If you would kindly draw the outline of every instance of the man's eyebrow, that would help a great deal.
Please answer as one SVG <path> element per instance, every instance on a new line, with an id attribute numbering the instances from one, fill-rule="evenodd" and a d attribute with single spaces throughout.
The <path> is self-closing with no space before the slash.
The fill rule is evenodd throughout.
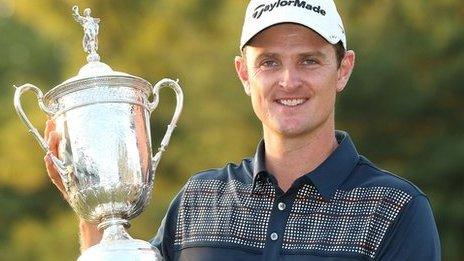
<path id="1" fill-rule="evenodd" d="M 319 51 L 308 51 L 310 52 L 305 52 L 298 55 L 300 57 L 319 57 L 323 59 L 326 59 L 327 58 L 327 54 L 323 52 Z"/>
<path id="2" fill-rule="evenodd" d="M 298 57 L 318 57 L 322 59 L 326 59 L 328 57 L 326 53 L 317 50 L 315 51 L 310 51 L 298 54 Z M 260 54 L 256 57 L 256 60 L 261 60 L 267 58 L 278 58 L 280 55 L 277 53 L 269 52 L 265 52 Z"/>
<path id="3" fill-rule="evenodd" d="M 269 52 L 265 52 L 260 54 L 256 57 L 256 60 L 260 60 L 266 58 L 277 58 L 279 55 L 276 53 Z"/>

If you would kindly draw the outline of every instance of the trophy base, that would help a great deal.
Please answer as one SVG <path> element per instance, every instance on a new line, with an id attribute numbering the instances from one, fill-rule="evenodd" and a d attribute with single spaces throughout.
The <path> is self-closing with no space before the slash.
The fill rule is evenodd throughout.
<path id="1" fill-rule="evenodd" d="M 102 261 L 159 261 L 163 260 L 159 250 L 147 242 L 140 240 L 132 239 L 128 240 L 126 239 L 124 240 L 118 240 L 107 242 L 103 242 L 99 244 L 95 245 L 91 247 L 81 254 L 77 261 L 93 261 L 97 260 Z"/>

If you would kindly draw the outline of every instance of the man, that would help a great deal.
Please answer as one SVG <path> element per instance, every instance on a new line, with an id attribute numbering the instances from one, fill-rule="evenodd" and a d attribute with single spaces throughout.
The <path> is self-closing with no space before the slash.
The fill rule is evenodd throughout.
<path id="1" fill-rule="evenodd" d="M 410 182 L 378 168 L 357 152 L 347 133 L 335 130 L 334 116 L 336 95 L 345 88 L 355 64 L 355 53 L 347 48 L 346 38 L 342 21 L 332 0 L 293 1 L 273 0 L 251 0 L 247 9 L 240 47 L 243 55 L 235 58 L 235 68 L 246 92 L 251 98 L 252 106 L 263 127 L 263 137 L 253 158 L 245 159 L 239 165 L 230 164 L 222 168 L 205 171 L 192 177 L 173 201 L 153 242 L 167 260 L 440 260 L 440 248 L 438 235 L 430 205 L 425 195 Z M 100 236 L 93 226 L 81 221 L 81 230 L 84 248 L 98 242 Z M 53 178 L 53 171 L 48 160 L 47 165 Z M 50 143 L 53 144 L 54 135 L 50 132 Z"/>

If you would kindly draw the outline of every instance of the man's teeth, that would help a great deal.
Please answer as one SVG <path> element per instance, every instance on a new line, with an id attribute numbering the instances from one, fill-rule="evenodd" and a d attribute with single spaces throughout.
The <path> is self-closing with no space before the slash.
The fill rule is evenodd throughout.
<path id="1" fill-rule="evenodd" d="M 278 101 L 279 103 L 284 105 L 287 106 L 297 106 L 305 102 L 305 99 L 279 99 Z"/>

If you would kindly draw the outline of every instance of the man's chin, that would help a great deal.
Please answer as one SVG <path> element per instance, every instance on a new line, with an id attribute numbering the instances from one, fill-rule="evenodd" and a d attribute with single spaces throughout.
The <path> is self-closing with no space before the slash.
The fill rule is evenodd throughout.
<path id="1" fill-rule="evenodd" d="M 295 126 L 287 125 L 280 127 L 278 133 L 279 133 L 281 137 L 286 138 L 292 139 L 293 138 L 297 138 L 303 136 L 305 136 L 303 135 L 309 131 L 307 129 L 302 127 L 303 126 Z"/>

